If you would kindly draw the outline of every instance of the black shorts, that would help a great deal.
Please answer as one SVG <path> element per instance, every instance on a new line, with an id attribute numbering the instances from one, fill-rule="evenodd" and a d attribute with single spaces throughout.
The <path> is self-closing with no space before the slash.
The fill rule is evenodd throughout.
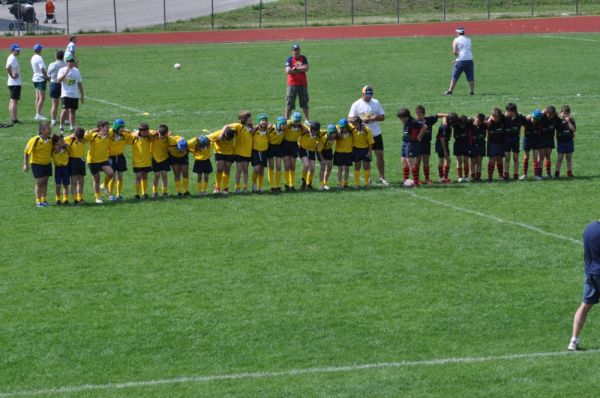
<path id="1" fill-rule="evenodd" d="M 20 100 L 21 92 L 21 86 L 19 85 L 17 86 L 8 86 L 9 92 L 9 98 L 15 100 Z"/>
<path id="2" fill-rule="evenodd" d="M 153 158 L 152 161 L 152 171 L 155 172 L 166 171 L 170 171 L 170 163 L 169 158 L 168 158 L 161 162 L 156 162 Z"/>
<path id="3" fill-rule="evenodd" d="M 380 134 L 378 135 L 373 137 L 374 139 L 374 143 L 372 146 L 372 150 L 382 150 L 384 149 L 384 145 L 382 135 Z"/>
<path id="4" fill-rule="evenodd" d="M 235 155 L 223 154 L 215 153 L 215 161 L 223 161 L 227 162 L 232 163 L 235 161 Z"/>
<path id="5" fill-rule="evenodd" d="M 66 186 L 70 185 L 70 176 L 69 169 L 68 165 L 66 166 L 55 166 L 54 174 L 55 180 L 55 184 L 58 185 L 62 185 Z"/>
<path id="6" fill-rule="evenodd" d="M 368 155 L 368 148 L 359 148 L 353 147 L 353 151 L 352 153 L 354 162 L 364 161 L 365 162 L 369 162 L 372 160 L 371 159 Z"/>
<path id="7" fill-rule="evenodd" d="M 277 157 L 282 158 L 284 155 L 283 146 L 282 142 L 281 144 L 274 145 L 276 144 L 269 144 L 269 146 L 267 150 L 267 158 L 270 159 L 274 157 Z"/>
<path id="8" fill-rule="evenodd" d="M 61 98 L 62 104 L 62 109 L 68 109 L 77 110 L 78 108 L 79 98 L 63 97 Z"/>
<path id="9" fill-rule="evenodd" d="M 298 156 L 299 149 L 298 144 L 296 141 L 290 141 L 284 140 L 282 144 L 283 146 L 283 150 L 284 156 L 290 157 L 297 158 Z"/>
<path id="10" fill-rule="evenodd" d="M 311 160 L 315 161 L 316 159 L 316 152 L 314 151 L 309 151 L 303 148 L 299 148 L 299 156 L 300 158 L 307 157 Z"/>
<path id="11" fill-rule="evenodd" d="M 471 158 L 480 157 L 484 157 L 486 154 L 486 150 L 485 145 L 474 145 L 470 147 L 469 151 L 469 155 Z"/>
<path id="12" fill-rule="evenodd" d="M 57 99 L 61 97 L 61 84 L 59 83 L 50 83 L 50 87 L 49 94 L 50 98 L 52 98 Z"/>
<path id="13" fill-rule="evenodd" d="M 112 169 L 115 171 L 123 172 L 127 170 L 127 162 L 125 156 L 121 154 L 122 155 L 110 156 L 108 162 Z"/>
<path id="14" fill-rule="evenodd" d="M 453 147 L 453 155 L 456 156 L 468 156 L 469 154 L 469 147 L 467 143 L 463 142 L 456 142 L 455 140 Z"/>
<path id="15" fill-rule="evenodd" d="M 554 138 L 552 138 L 542 137 L 540 140 L 540 149 L 554 149 L 555 147 Z"/>
<path id="16" fill-rule="evenodd" d="M 248 157 L 239 155 L 235 155 L 235 161 L 236 163 L 245 162 L 249 162 L 251 161 L 251 157 Z"/>
<path id="17" fill-rule="evenodd" d="M 152 172 L 152 167 L 133 167 L 133 172 L 136 173 L 147 173 Z"/>
<path id="18" fill-rule="evenodd" d="M 171 156 L 170 156 L 169 160 L 170 158 L 171 165 L 189 165 L 189 160 L 187 152 L 186 155 L 181 157 Z"/>
<path id="19" fill-rule="evenodd" d="M 79 158 L 69 158 L 69 163 L 70 175 L 73 176 L 79 176 L 77 175 L 86 176 L 85 161 Z"/>
<path id="20" fill-rule="evenodd" d="M 445 140 L 442 144 L 442 141 L 438 140 L 436 140 L 435 146 L 435 150 L 439 157 L 442 158 L 445 156 L 444 153 L 444 149 L 446 149 L 446 154 L 447 152 L 448 156 L 451 154 L 449 150 L 448 144 Z"/>
<path id="21" fill-rule="evenodd" d="M 518 137 L 511 137 L 505 138 L 504 147 L 504 151 L 507 152 L 519 153 L 519 143 L 520 137 L 516 136 Z"/>
<path id="22" fill-rule="evenodd" d="M 52 176 L 52 165 L 51 163 L 44 165 L 32 163 L 30 166 L 32 171 L 33 177 L 36 178 L 41 178 L 48 177 Z"/>
<path id="23" fill-rule="evenodd" d="M 353 162 L 352 163 L 353 156 L 351 152 L 349 153 L 345 153 L 335 152 L 333 158 L 333 164 L 337 166 L 351 166 Z"/>
<path id="24" fill-rule="evenodd" d="M 89 169 L 91 174 L 94 175 L 100 172 L 104 166 L 109 166 L 109 162 L 108 161 L 104 161 L 104 162 L 93 163 L 89 163 L 88 166 Z"/>
<path id="25" fill-rule="evenodd" d="M 430 155 L 431 153 L 431 141 L 421 141 L 420 146 L 420 154 L 423 155 Z"/>
<path id="26" fill-rule="evenodd" d="M 211 161 L 208 159 L 204 160 L 195 160 L 193 167 L 193 172 L 198 174 L 205 173 L 203 174 L 208 174 L 212 173 L 213 170 Z"/>
<path id="27" fill-rule="evenodd" d="M 323 149 L 321 152 L 321 156 L 322 156 L 324 160 L 332 160 L 333 158 L 333 151 L 330 147 L 330 149 Z"/>
<path id="28" fill-rule="evenodd" d="M 260 151 L 254 150 L 252 151 L 251 162 L 252 166 L 262 165 L 263 166 L 267 166 L 267 152 L 265 151 Z"/>

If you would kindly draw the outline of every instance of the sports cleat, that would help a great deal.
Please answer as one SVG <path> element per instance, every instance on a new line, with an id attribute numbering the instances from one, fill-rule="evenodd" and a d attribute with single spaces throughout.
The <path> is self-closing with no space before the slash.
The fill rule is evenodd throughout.
<path id="1" fill-rule="evenodd" d="M 56 124 L 56 120 L 51 120 L 51 124 L 50 122 L 51 127 L 54 127 Z"/>
<path id="2" fill-rule="evenodd" d="M 307 181 L 303 178 L 302 177 L 301 184 L 301 190 L 305 190 L 307 185 L 306 182 Z"/>
<path id="3" fill-rule="evenodd" d="M 159 195 L 157 192 L 155 192 L 152 194 L 152 198 L 154 199 L 157 199 Z"/>
<path id="4" fill-rule="evenodd" d="M 520 176 L 519 179 L 520 180 L 525 180 L 529 177 L 528 176 L 527 174 L 524 174 Z"/>
<path id="5" fill-rule="evenodd" d="M 487 183 L 492 183 L 493 181 L 493 179 L 492 178 L 488 178 L 487 181 Z"/>
<path id="6" fill-rule="evenodd" d="M 424 184 L 429 185 L 433 185 L 433 181 L 430 179 L 426 179 L 424 182 Z"/>
<path id="7" fill-rule="evenodd" d="M 386 187 L 390 185 L 388 181 L 384 178 L 379 178 L 378 182 L 384 186 L 386 186 Z"/>
<path id="8" fill-rule="evenodd" d="M 58 206 L 62 205 L 62 202 L 59 200 L 58 199 L 55 203 L 55 205 L 59 205 Z"/>
<path id="9" fill-rule="evenodd" d="M 213 190 L 213 194 L 218 194 L 222 193 L 220 191 L 220 189 L 216 188 Z"/>
<path id="10" fill-rule="evenodd" d="M 182 194 L 185 196 L 190 196 L 190 193 L 191 192 L 187 191 Z"/>
<path id="11" fill-rule="evenodd" d="M 236 188 L 235 192 L 236 194 L 240 194 L 241 193 L 241 189 L 240 188 Z"/>
<path id="12" fill-rule="evenodd" d="M 535 178 L 533 179 L 537 180 L 541 180 L 544 178 L 540 175 L 537 175 L 533 177 Z"/>
<path id="13" fill-rule="evenodd" d="M 473 96 L 474 95 L 476 94 L 472 91 L 471 91 L 469 95 Z"/>
<path id="14" fill-rule="evenodd" d="M 96 198 L 95 201 L 96 204 L 103 204 L 103 200 L 99 198 Z"/>
<path id="15" fill-rule="evenodd" d="M 116 197 L 112 195 L 111 195 L 108 197 L 109 201 L 117 201 L 117 197 Z"/>
<path id="16" fill-rule="evenodd" d="M 330 188 L 328 185 L 324 185 L 323 188 L 323 189 L 327 191 L 331 189 Z"/>
<path id="17" fill-rule="evenodd" d="M 39 121 L 43 121 L 48 119 L 43 116 L 39 114 L 36 114 L 34 118 L 34 120 Z"/>
<path id="18" fill-rule="evenodd" d="M 465 182 L 464 181 L 463 177 L 459 177 L 458 180 L 459 183 Z"/>
<path id="19" fill-rule="evenodd" d="M 162 197 L 164 198 L 168 198 L 169 194 L 167 192 L 163 192 Z"/>
<path id="20" fill-rule="evenodd" d="M 36 207 L 41 208 L 45 207 L 42 202 L 38 202 L 37 204 L 36 202 Z"/>
<path id="21" fill-rule="evenodd" d="M 123 200 L 124 199 L 123 196 L 119 195 L 115 198 L 118 200 Z"/>
<path id="22" fill-rule="evenodd" d="M 221 194 L 224 195 L 229 195 L 229 190 L 227 189 L 225 189 L 221 191 Z"/>
<path id="23" fill-rule="evenodd" d="M 569 351 L 578 351 L 580 350 L 579 345 L 577 341 L 571 341 L 568 346 L 567 349 Z"/>
<path id="24" fill-rule="evenodd" d="M 441 94 L 444 96 L 450 96 L 452 95 L 452 91 L 447 90 Z"/>
<path id="25" fill-rule="evenodd" d="M 182 192 L 178 192 L 177 195 L 178 197 L 182 197 L 183 195 L 183 193 Z"/>
<path id="26" fill-rule="evenodd" d="M 142 195 L 142 199 L 146 199 L 145 200 L 149 199 L 149 196 L 147 194 L 143 194 L 145 195 Z"/>

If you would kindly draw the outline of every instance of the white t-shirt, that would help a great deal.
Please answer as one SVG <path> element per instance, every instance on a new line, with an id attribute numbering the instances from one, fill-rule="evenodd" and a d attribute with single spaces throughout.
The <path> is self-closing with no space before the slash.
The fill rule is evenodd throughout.
<path id="1" fill-rule="evenodd" d="M 78 83 L 82 82 L 81 74 L 77 68 L 73 68 L 69 70 L 69 67 L 63 67 L 58 71 L 57 79 L 59 79 L 63 76 L 67 76 L 61 81 L 61 97 L 76 98 L 80 98 L 80 94 L 78 86 Z"/>
<path id="2" fill-rule="evenodd" d="M 7 84 L 9 86 L 18 86 L 22 84 L 21 74 L 20 71 L 20 66 L 17 57 L 13 54 L 12 53 L 7 58 L 6 67 L 7 69 L 10 65 L 12 68 L 12 72 L 13 76 L 18 73 L 19 74 L 18 78 L 14 79 L 11 78 L 9 74 Z"/>
<path id="3" fill-rule="evenodd" d="M 41 82 L 45 81 L 44 73 L 41 71 L 46 69 L 46 67 L 42 57 L 38 54 L 34 54 L 31 59 L 31 64 L 33 72 L 32 82 Z"/>
<path id="4" fill-rule="evenodd" d="M 471 45 L 471 39 L 463 35 L 460 35 L 454 39 L 453 43 L 456 47 L 458 51 L 458 55 L 456 60 L 459 61 L 473 60 Z"/>
<path id="5" fill-rule="evenodd" d="M 75 56 L 76 46 L 74 42 L 69 42 L 65 50 L 65 51 L 64 55 L 65 59 L 69 56 Z"/>
<path id="6" fill-rule="evenodd" d="M 49 65 L 47 72 L 47 73 L 50 78 L 50 82 L 55 84 L 57 80 L 57 76 L 60 69 L 66 66 L 66 62 L 62 60 L 57 60 Z"/>
<path id="7" fill-rule="evenodd" d="M 371 98 L 371 100 L 367 102 L 361 98 L 352 104 L 349 114 L 349 118 L 355 117 L 359 117 L 364 120 L 368 116 L 374 115 L 379 116 L 384 115 L 384 111 L 378 100 Z M 371 130 L 373 136 L 379 136 L 381 133 L 381 128 L 377 121 L 371 121 L 366 123 Z"/>

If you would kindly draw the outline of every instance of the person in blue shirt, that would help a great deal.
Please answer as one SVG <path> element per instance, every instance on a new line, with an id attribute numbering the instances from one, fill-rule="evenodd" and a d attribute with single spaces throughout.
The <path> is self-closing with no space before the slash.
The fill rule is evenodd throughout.
<path id="1" fill-rule="evenodd" d="M 583 299 L 574 316 L 572 337 L 567 349 L 570 351 L 575 351 L 579 350 L 579 336 L 585 322 L 588 313 L 594 305 L 600 301 L 600 221 L 594 221 L 586 226 L 583 233 L 584 259 L 584 276 Z"/>

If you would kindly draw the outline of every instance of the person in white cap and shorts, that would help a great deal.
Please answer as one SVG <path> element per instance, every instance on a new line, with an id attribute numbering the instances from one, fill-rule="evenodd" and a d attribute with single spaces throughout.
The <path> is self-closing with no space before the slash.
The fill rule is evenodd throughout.
<path id="1" fill-rule="evenodd" d="M 449 89 L 442 94 L 447 96 L 452 95 L 458 79 L 463 72 L 464 72 L 469 83 L 470 87 L 470 95 L 474 95 L 474 88 L 475 84 L 474 77 L 474 66 L 471 42 L 471 39 L 465 36 L 465 30 L 462 26 L 456 29 L 457 36 L 453 41 L 452 48 L 453 54 L 457 57 L 453 62 L 453 69 Z"/>

